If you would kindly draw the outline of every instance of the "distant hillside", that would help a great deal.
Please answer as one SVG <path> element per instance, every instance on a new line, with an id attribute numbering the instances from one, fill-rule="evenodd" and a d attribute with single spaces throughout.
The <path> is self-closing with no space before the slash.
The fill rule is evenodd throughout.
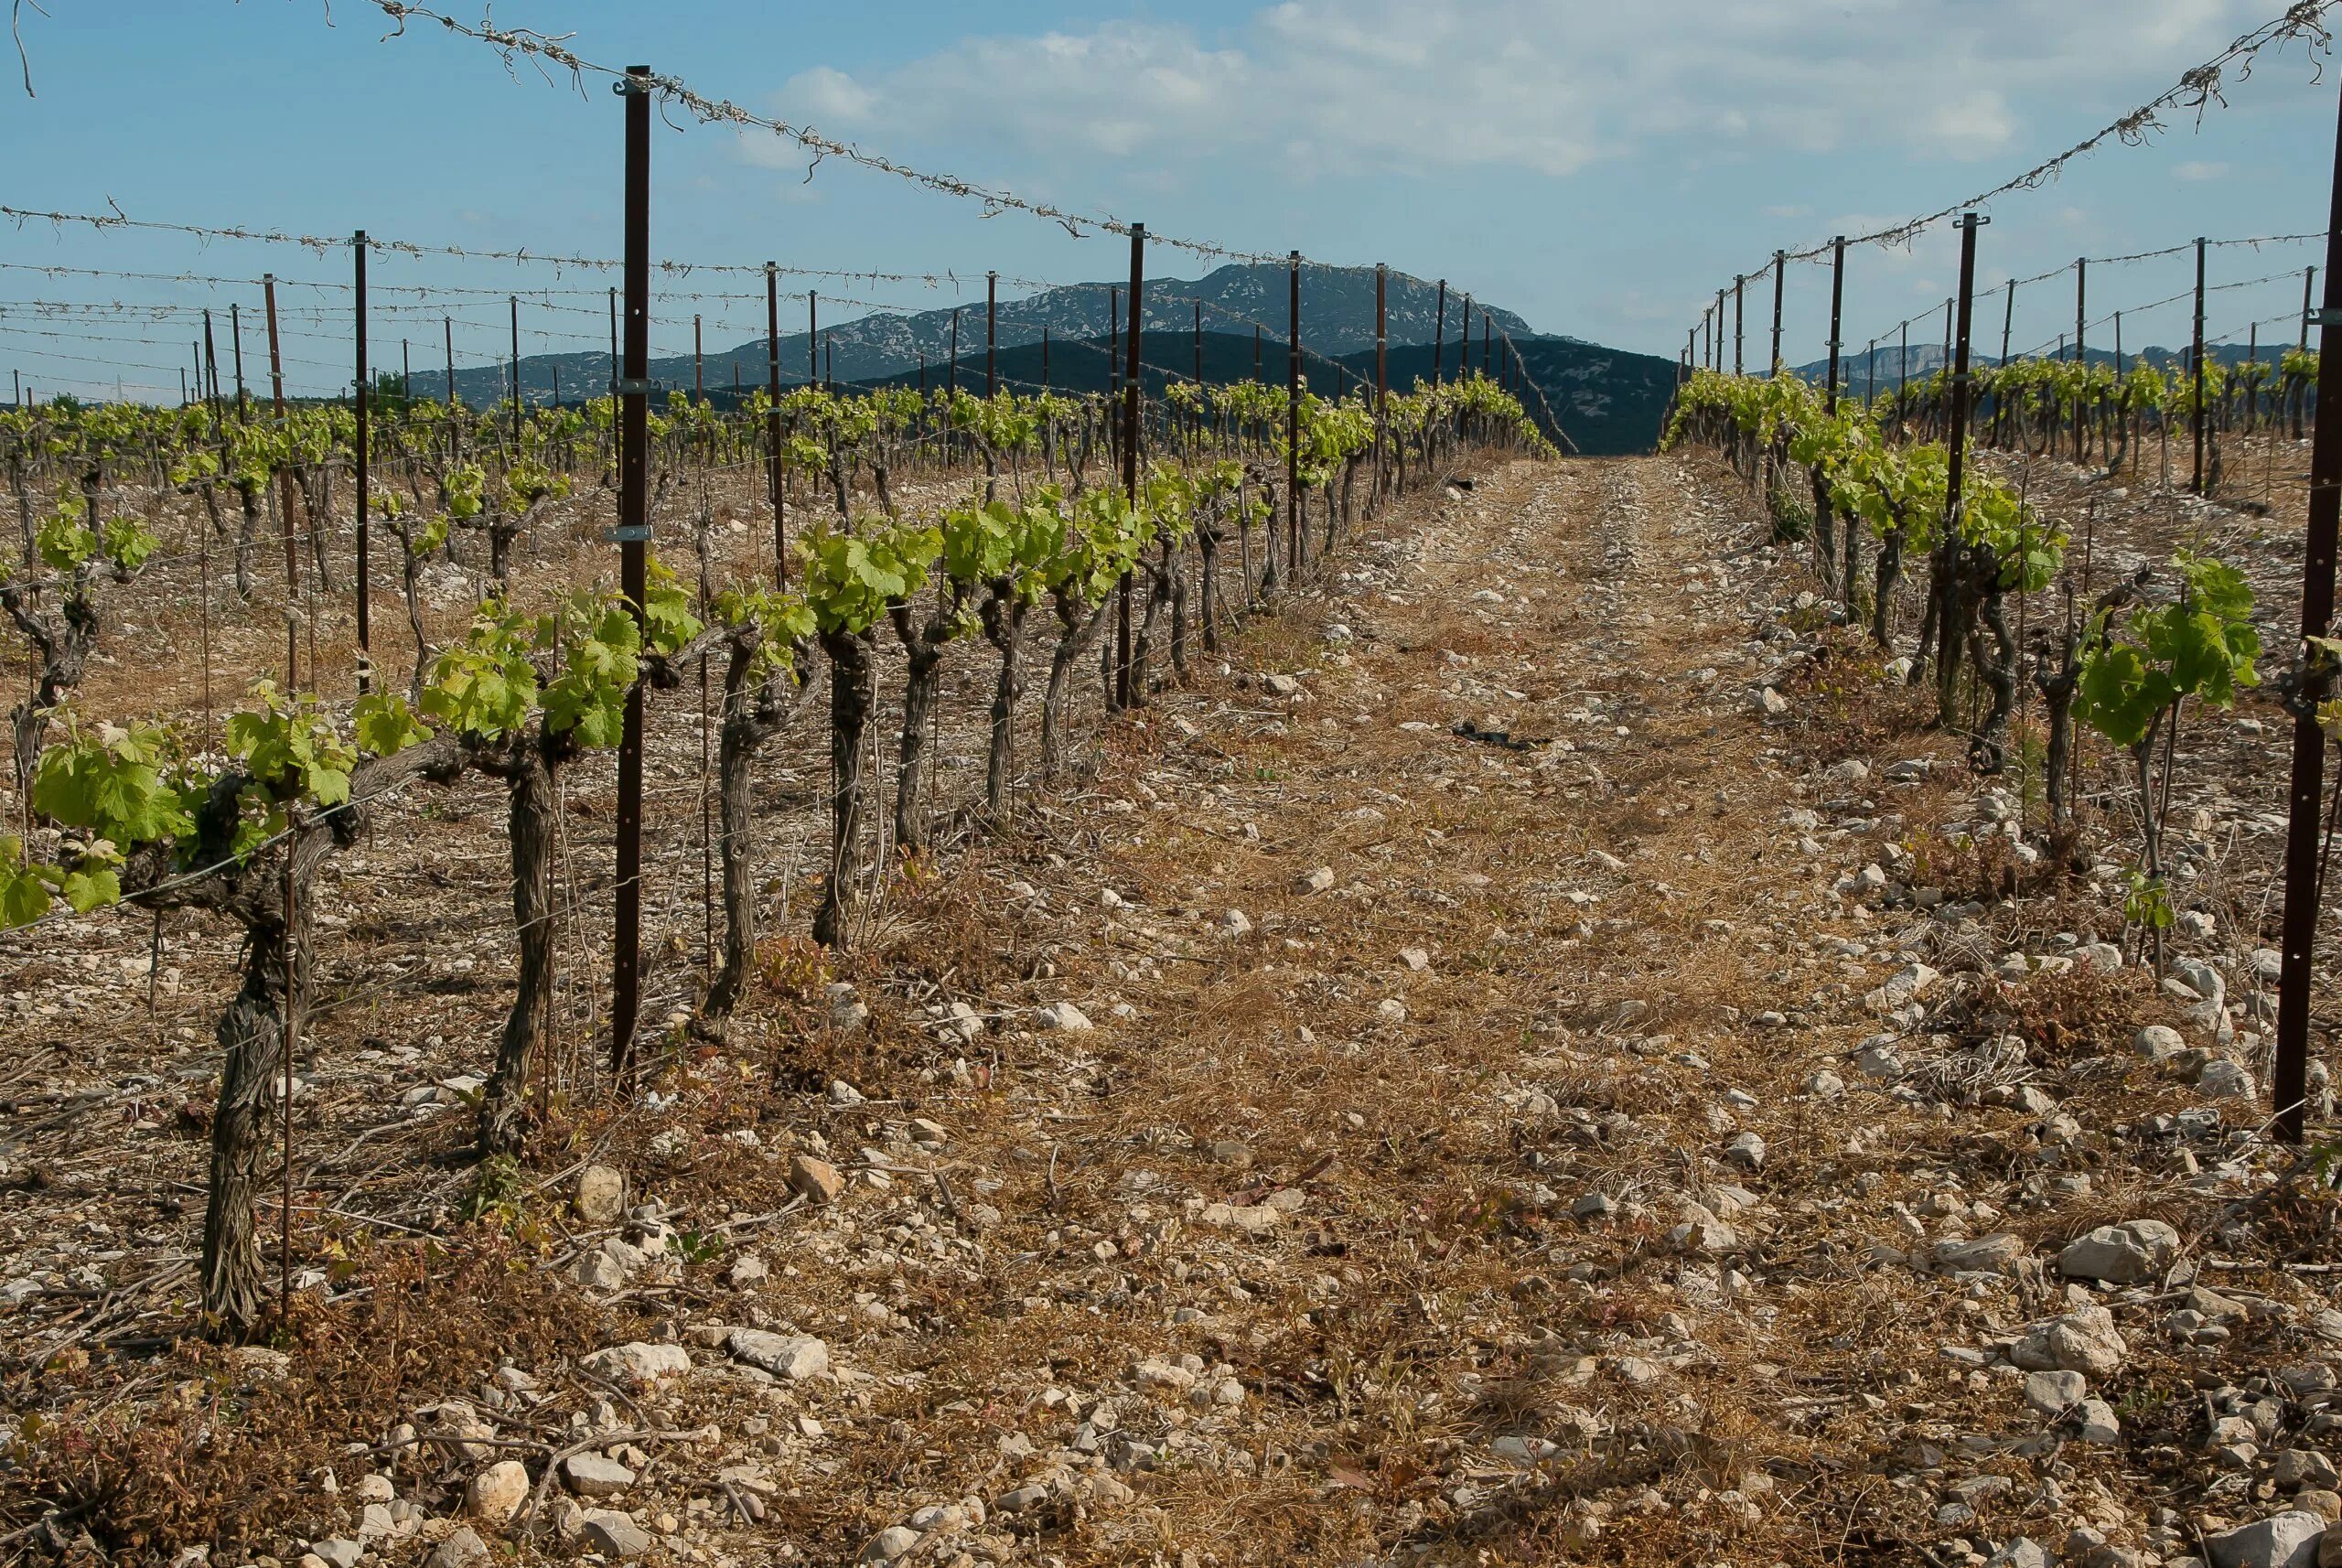
<path id="1" fill-rule="evenodd" d="M 1649 451 L 1656 444 L 1677 383 L 1677 366 L 1671 360 L 1606 348 L 1566 338 L 1540 338 L 1518 343 L 1532 381 L 1541 387 L 1581 453 L 1587 456 L 1620 456 Z"/>
<path id="2" fill-rule="evenodd" d="M 1900 351 L 1896 345 L 1878 348 L 1866 372 L 1861 350 L 1847 355 L 1841 362 L 1842 386 L 1863 393 L 1871 383 L 1880 390 L 1892 390 L 1905 365 Z M 1908 349 L 1907 376 L 1915 381 L 1933 375 L 1945 360 L 1940 339 L 1928 344 L 1913 343 Z M 2126 348 L 2121 363 L 2126 368 L 2142 358 L 2159 370 L 2167 370 L 2186 364 L 2188 350 L 2154 346 L 2143 349 Z M 2208 357 L 2214 362 L 2231 366 L 2244 362 L 2250 354 L 2246 345 L 2219 344 L 2208 346 Z M 1818 382 L 1828 374 L 1826 359 L 1794 367 L 1799 376 Z M 2090 346 L 2086 358 L 2093 366 L 2112 366 L 2116 361 L 2110 347 Z M 2260 359 L 2274 362 L 2290 344 L 2260 345 Z M 1973 362 L 1982 367 L 1995 364 L 1998 358 L 1990 354 L 1972 354 Z"/>
<path id="3" fill-rule="evenodd" d="M 1585 456 L 1606 456 L 1645 451 L 1654 445 L 1674 383 L 1675 367 L 1668 360 L 1608 349 L 1566 338 L 1533 337 L 1517 340 L 1531 376 L 1572 442 Z M 1052 340 L 1048 352 L 1048 385 L 1068 392 L 1103 392 L 1110 382 L 1106 338 Z M 1197 363 L 1193 334 L 1148 333 L 1141 344 L 1149 390 L 1157 392 L 1168 379 L 1193 380 Z M 1312 355 L 1305 359 L 1305 382 L 1321 395 L 1372 385 L 1375 355 L 1370 348 L 1330 359 Z M 1203 340 L 1203 376 L 1209 384 L 1222 384 L 1253 376 L 1255 360 L 1252 336 L 1207 332 Z M 994 371 L 1004 385 L 1031 391 L 1041 385 L 1043 350 L 1037 343 L 998 351 Z M 1388 349 L 1388 372 L 1392 387 L 1402 391 L 1433 375 L 1432 346 L 1397 346 Z M 1284 344 L 1267 340 L 1261 349 L 1261 378 L 1273 385 L 1284 385 L 1286 371 Z M 959 361 L 959 385 L 980 392 L 985 378 L 982 351 Z M 856 384 L 919 385 L 922 372 L 916 370 Z M 925 369 L 925 385 L 945 385 L 949 366 L 940 363 Z M 1458 369 L 1452 345 L 1442 359 L 1448 376 Z M 1542 409 L 1534 396 L 1527 399 L 1532 417 L 1542 418 Z"/>
<path id="4" fill-rule="evenodd" d="M 1153 371 L 1192 378 L 1198 309 L 1204 332 L 1206 381 L 1219 383 L 1252 376 L 1257 339 L 1264 380 L 1282 382 L 1290 279 L 1281 266 L 1230 265 L 1198 280 L 1160 279 L 1147 285 L 1144 348 Z M 1499 329 L 1510 333 L 1562 426 L 1583 453 L 1609 456 L 1646 450 L 1654 444 L 1676 374 L 1672 360 L 1612 349 L 1569 337 L 1537 335 L 1515 312 L 1488 307 Z M 1044 328 L 1050 339 L 1050 381 L 1059 388 L 1098 390 L 1106 385 L 1111 284 L 1065 285 L 1000 305 L 996 332 L 997 373 L 1011 384 L 1039 384 Z M 826 372 L 845 384 L 916 384 L 922 371 L 937 385 L 947 377 L 954 311 L 948 307 L 908 315 L 881 312 L 821 328 Z M 1375 338 L 1373 273 L 1304 268 L 1302 338 L 1314 384 L 1323 390 L 1338 375 L 1327 361 L 1370 381 Z M 1443 329 L 1436 286 L 1393 276 L 1386 293 L 1391 382 L 1402 389 L 1431 375 L 1434 337 L 1445 344 L 1443 364 L 1451 375 L 1456 368 L 1464 301 L 1451 292 Z M 607 352 L 526 356 L 520 364 L 523 397 L 533 404 L 551 401 L 556 385 L 564 403 L 601 394 L 611 375 Z M 766 344 L 756 339 L 704 354 L 704 385 L 718 403 L 729 403 L 736 380 L 751 391 L 766 379 Z M 965 384 L 982 384 L 984 315 L 982 300 L 959 308 L 959 374 Z M 477 406 L 510 396 L 506 366 L 457 370 L 457 393 Z M 781 338 L 779 358 L 784 390 L 808 380 L 810 334 L 799 329 Z M 650 361 L 651 379 L 662 391 L 693 386 L 693 360 L 678 355 Z M 416 391 L 435 396 L 443 385 L 439 372 L 418 373 Z M 1480 305 L 1476 301 L 1470 360 L 1480 362 Z M 801 323 L 806 304 L 801 294 L 782 304 Z"/>
<path id="5" fill-rule="evenodd" d="M 1257 328 L 1272 345 L 1282 340 L 1289 319 L 1289 279 L 1283 266 L 1229 265 L 1196 281 L 1166 278 L 1148 282 L 1143 320 L 1146 337 L 1193 335 L 1200 308 L 1203 330 L 1251 339 Z M 876 313 L 821 327 L 825 374 L 846 383 L 884 380 L 916 371 L 919 362 L 940 367 L 951 356 L 953 306 L 910 314 Z M 1371 349 L 1375 339 L 1374 274 L 1370 272 L 1305 267 L 1302 275 L 1303 342 L 1307 349 L 1331 357 Z M 994 338 L 1001 350 L 1038 343 L 1046 328 L 1053 338 L 1105 338 L 1111 330 L 1118 285 L 1108 282 L 1064 285 L 999 305 Z M 552 399 L 556 368 L 563 399 L 596 395 L 608 384 L 611 364 L 607 351 L 525 356 L 521 362 L 521 395 L 532 403 Z M 1387 289 L 1388 336 L 1393 343 L 1431 343 L 1440 327 L 1437 288 L 1393 275 Z M 710 392 L 728 392 L 736 373 L 751 389 L 766 379 L 766 345 L 761 338 L 704 352 L 704 381 Z M 802 292 L 782 299 L 783 323 L 795 326 L 779 339 L 779 357 L 784 388 L 809 379 L 807 303 Z M 475 405 L 510 396 L 509 369 L 502 364 L 457 370 L 455 380 L 459 395 Z M 972 304 L 958 306 L 960 359 L 982 360 L 986 311 L 980 293 Z M 664 388 L 692 387 L 694 363 L 688 355 L 651 360 L 650 377 Z M 1525 320 L 1510 311 L 1491 307 L 1487 313 L 1518 341 L 1531 333 Z M 1462 297 L 1450 293 L 1444 338 L 1452 346 L 1462 328 Z M 418 378 L 418 391 L 438 392 L 445 382 L 435 374 Z M 1474 305 L 1476 344 L 1481 306 Z"/>

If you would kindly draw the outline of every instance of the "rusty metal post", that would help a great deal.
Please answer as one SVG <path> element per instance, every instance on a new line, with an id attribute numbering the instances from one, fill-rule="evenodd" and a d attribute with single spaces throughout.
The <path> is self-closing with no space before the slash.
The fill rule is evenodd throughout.
<path id="1" fill-rule="evenodd" d="M 786 545 L 778 317 L 777 263 L 766 263 L 768 316 L 768 394 L 769 406 L 767 414 L 768 475 L 768 498 L 774 513 L 773 546 L 777 585 L 788 585 L 788 564 Z"/>
<path id="2" fill-rule="evenodd" d="M 2087 258 L 2078 258 L 2076 263 L 2076 287 L 2075 361 L 2087 377 L 2086 319 L 2087 279 Z M 2084 411 L 2078 395 L 2076 410 L 2076 435 L 2075 459 L 2078 464 L 2084 460 L 2087 424 Z"/>
<path id="3" fill-rule="evenodd" d="M 808 291 L 808 366 L 806 382 L 809 387 L 819 385 L 820 380 L 818 305 L 816 291 Z"/>
<path id="4" fill-rule="evenodd" d="M 2303 351 L 2306 350 L 2308 330 L 2310 322 L 2313 290 L 2316 268 L 2314 264 L 2304 270 L 2304 295 L 2297 348 Z"/>
<path id="5" fill-rule="evenodd" d="M 988 401 L 997 393 L 996 363 L 996 298 L 997 271 L 987 271 L 987 306 L 985 348 L 986 395 Z"/>
<path id="6" fill-rule="evenodd" d="M 357 689 L 361 695 L 371 691 L 370 501 L 369 463 L 371 396 L 367 325 L 368 299 L 366 262 L 369 243 L 363 230 L 355 232 L 352 242 L 354 282 L 354 413 L 355 422 L 354 461 L 356 585 Z"/>
<path id="7" fill-rule="evenodd" d="M 1302 392 L 1300 253 L 1296 249 L 1289 253 L 1289 303 L 1287 461 L 1287 575 L 1297 584 L 1303 531 L 1299 478 L 1298 440 Z M 1463 349 L 1459 344 L 1459 367 Z"/>
<path id="8" fill-rule="evenodd" d="M 2087 258 L 2078 258 L 2076 262 L 2076 312 L 2074 339 L 2076 362 L 2086 367 L 2086 298 Z"/>
<path id="9" fill-rule="evenodd" d="M 248 419 L 248 398 L 241 337 L 240 305 L 231 301 L 231 347 L 236 391 L 237 411 L 240 423 Z"/>
<path id="10" fill-rule="evenodd" d="M 1379 499 L 1383 494 L 1388 484 L 1387 419 L 1388 388 L 1387 363 L 1387 263 L 1376 263 L 1376 381 L 1375 442 L 1376 462 L 1375 494 Z"/>
<path id="11" fill-rule="evenodd" d="M 208 307 L 204 311 L 204 330 L 203 348 L 209 402 L 212 413 L 215 439 L 223 434 L 222 415 L 215 337 L 211 314 Z M 21 393 L 19 390 L 18 401 L 21 407 Z"/>
<path id="12" fill-rule="evenodd" d="M 1774 258 L 1774 280 L 1771 328 L 1771 350 L 1768 361 L 1768 375 L 1778 375 L 1781 369 L 1781 349 L 1783 298 L 1785 276 L 1785 252 L 1777 249 Z"/>
<path id="13" fill-rule="evenodd" d="M 1138 497 L 1139 426 L 1143 372 L 1142 354 L 1144 224 L 1133 223 L 1131 229 L 1131 264 L 1125 376 L 1123 389 L 1122 470 L 1127 499 L 1135 511 Z M 1131 616 L 1133 575 L 1126 570 L 1117 586 L 1115 705 L 1118 710 L 1130 707 L 1133 695 L 1131 684 L 1132 631 Z"/>
<path id="14" fill-rule="evenodd" d="M 1745 275 L 1736 275 L 1733 292 L 1734 332 L 1734 373 L 1736 377 L 1744 374 L 1745 314 Z"/>
<path id="15" fill-rule="evenodd" d="M 522 408 L 521 376 L 517 311 L 517 295 L 510 295 L 509 300 L 510 314 L 511 387 L 512 398 L 512 450 L 514 461 L 519 459 L 521 448 Z"/>
<path id="16" fill-rule="evenodd" d="M 695 312 L 693 320 L 694 401 L 704 401 L 702 316 Z"/>
<path id="17" fill-rule="evenodd" d="M 1842 298 L 1844 276 L 1845 240 L 1842 235 L 1832 241 L 1832 276 L 1826 396 L 1826 413 L 1834 417 L 1839 399 L 1839 381 L 1841 369 Z"/>
<path id="18" fill-rule="evenodd" d="M 1204 396 L 1204 359 L 1201 315 L 1203 304 L 1199 301 L 1194 306 L 1193 337 L 1194 374 L 1198 391 L 1198 400 L 1193 417 L 1192 436 L 1198 448 L 1202 440 L 1206 415 L 1206 400 Z"/>
<path id="19" fill-rule="evenodd" d="M 1938 620 L 1937 671 L 1939 722 L 1950 728 L 1957 714 L 1957 678 L 1961 663 L 1960 582 L 1965 546 L 1961 538 L 1970 382 L 1970 351 L 1977 231 L 1986 220 L 1971 211 L 1958 219 L 1961 246 L 1949 384 L 1947 424 L 1947 480 L 1941 550 L 1944 567 Z"/>
<path id="20" fill-rule="evenodd" d="M 212 672 L 210 535 L 209 529 L 199 527 L 199 589 L 202 715 L 201 749 L 210 750 L 212 737 Z M 215 336 L 210 310 L 205 310 L 203 349 L 209 388 L 213 438 L 225 453 L 227 438 L 222 408 Z"/>
<path id="21" fill-rule="evenodd" d="M 2012 277 L 2007 285 L 2003 331 L 1997 364 L 2004 367 L 2009 361 L 2014 309 L 2014 302 L 2016 281 Z M 1993 419 L 1995 445 L 1999 444 L 2004 400 L 1997 392 L 1994 397 Z"/>
<path id="22" fill-rule="evenodd" d="M 630 66 L 620 86 L 625 101 L 624 248 L 624 364 L 618 382 L 619 463 L 618 527 L 614 531 L 621 551 L 621 590 L 639 625 L 647 596 L 648 479 L 650 95 L 648 66 Z M 642 780 L 644 717 L 643 688 L 639 681 L 628 690 L 618 762 L 617 869 L 611 1062 L 613 1071 L 624 1076 L 630 1070 L 640 1001 Z"/>
<path id="23" fill-rule="evenodd" d="M 2286 845 L 2278 1026 L 2272 1090 L 2277 1134 L 2288 1143 L 2304 1139 L 2314 960 L 2322 879 L 2320 846 L 2326 739 L 2316 710 L 2333 689 L 2328 661 L 2313 657 L 2304 659 L 2304 677 L 2291 704 L 2295 716 Z M 2326 285 L 2317 318 L 2321 339 L 2313 434 L 2300 632 L 2304 639 L 2328 636 L 2334 607 L 2337 525 L 2342 523 L 2342 338 L 2336 334 L 2342 323 L 2342 124 L 2338 124 L 2330 208 Z"/>
<path id="24" fill-rule="evenodd" d="M 288 697 L 298 692 L 298 630 L 301 576 L 295 537 L 293 480 L 288 467 L 279 467 L 277 475 L 286 577 L 287 658 L 285 689 Z M 273 274 L 263 274 L 274 414 L 281 431 L 286 415 L 283 386 L 282 361 Z"/>
<path id="25" fill-rule="evenodd" d="M 2191 489 L 2200 496 L 2206 489 L 2206 420 L 2205 399 L 2206 385 L 2205 349 L 2206 240 L 2200 237 L 2195 241 L 2196 263 L 2192 350 L 2193 380 L 2192 427 L 2194 456 Z"/>

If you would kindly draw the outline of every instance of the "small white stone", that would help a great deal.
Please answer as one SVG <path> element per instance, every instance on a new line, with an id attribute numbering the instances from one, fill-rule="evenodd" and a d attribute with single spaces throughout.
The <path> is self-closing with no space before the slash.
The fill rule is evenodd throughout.
<path id="1" fill-rule="evenodd" d="M 2197 1091 L 2208 1099 L 2253 1099 L 2257 1094 L 2257 1086 L 2251 1072 L 2240 1063 L 2223 1058 L 2206 1062 L 2196 1081 Z"/>
<path id="2" fill-rule="evenodd" d="M 512 1519 L 528 1498 L 532 1485 L 527 1469 L 520 1460 L 510 1459 L 491 1464 L 473 1476 L 466 1487 L 465 1512 L 490 1523 L 500 1525 Z"/>
<path id="3" fill-rule="evenodd" d="M 593 1352 L 581 1359 L 580 1365 L 590 1373 L 633 1386 L 650 1385 L 661 1378 L 687 1372 L 692 1365 L 688 1352 L 680 1344 L 634 1342 Z"/>
<path id="4" fill-rule="evenodd" d="M 750 1328 L 733 1328 L 725 1338 L 726 1348 L 733 1357 L 778 1376 L 798 1381 L 820 1376 L 830 1370 L 830 1352 L 825 1341 L 807 1336 L 789 1336 Z"/>

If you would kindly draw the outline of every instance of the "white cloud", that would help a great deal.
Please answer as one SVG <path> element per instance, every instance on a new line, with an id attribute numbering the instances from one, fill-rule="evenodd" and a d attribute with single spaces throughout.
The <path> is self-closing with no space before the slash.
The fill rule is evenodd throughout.
<path id="1" fill-rule="evenodd" d="M 800 74 L 792 82 L 803 112 L 814 124 L 828 119 L 861 120 L 866 118 L 877 105 L 872 93 L 844 73 L 823 65 Z"/>
<path id="2" fill-rule="evenodd" d="M 1949 156 L 1965 159 L 2000 154 L 2016 140 L 2016 122 L 2004 96 L 1997 91 L 1981 90 L 1936 102 L 1927 111 L 1922 124 L 1923 134 Z"/>
<path id="3" fill-rule="evenodd" d="M 2219 179 L 2229 173 L 2230 165 L 2219 161 L 2188 160 L 2174 166 L 2170 171 L 2173 178 L 2184 182 L 2207 182 Z"/>
<path id="4" fill-rule="evenodd" d="M 1095 157 L 1207 160 L 1235 153 L 1281 160 L 1291 174 L 1434 171 L 1478 165 L 1563 177 L 1597 162 L 1662 151 L 1688 158 L 1838 152 L 1894 139 L 1919 155 L 1971 160 L 2066 139 L 2111 109 L 2075 113 L 2073 82 L 2131 83 L 2139 97 L 2168 83 L 2178 64 L 2211 53 L 2252 20 L 2255 0 L 2074 0 L 2048 8 L 2033 0 L 1836 0 L 1823 18 L 1809 0 L 1277 0 L 1224 38 L 1208 41 L 1181 23 L 1114 20 L 1075 30 L 981 36 L 860 77 L 820 66 L 790 79 L 779 96 L 783 109 L 832 133 L 886 146 L 942 142 L 967 153 L 1019 152 L 1069 165 Z"/>

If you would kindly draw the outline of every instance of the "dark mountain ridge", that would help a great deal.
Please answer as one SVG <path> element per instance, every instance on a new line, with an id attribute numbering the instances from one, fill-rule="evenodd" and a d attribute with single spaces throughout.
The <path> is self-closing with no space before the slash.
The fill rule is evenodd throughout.
<path id="1" fill-rule="evenodd" d="M 1445 373 L 1455 374 L 1464 354 L 1477 368 L 1490 352 L 1488 327 L 1510 336 L 1559 423 L 1583 452 L 1608 454 L 1646 449 L 1653 443 L 1674 372 L 1671 361 L 1535 332 L 1515 313 L 1473 301 L 1471 342 L 1462 345 L 1464 296 L 1451 289 L 1443 306 L 1437 285 L 1392 274 L 1386 285 L 1385 317 L 1391 382 L 1402 389 L 1432 375 L 1434 343 Z M 1279 265 L 1230 264 L 1197 280 L 1153 279 L 1144 287 L 1143 349 L 1151 370 L 1188 379 L 1195 374 L 1197 334 L 1203 335 L 1206 381 L 1219 383 L 1253 375 L 1256 355 L 1263 380 L 1284 381 L 1291 274 Z M 778 352 L 783 391 L 819 378 L 847 384 L 941 384 L 950 373 L 956 320 L 958 373 L 962 385 L 982 386 L 985 357 L 985 306 L 980 301 L 914 313 L 878 312 L 781 336 Z M 1063 285 L 999 304 L 994 325 L 994 371 L 1009 384 L 1029 388 L 1041 382 L 1045 332 L 1051 385 L 1077 391 L 1104 388 L 1122 285 L 1098 283 Z M 1303 267 L 1301 341 L 1312 383 L 1318 391 L 1371 381 L 1375 333 L 1375 277 L 1371 270 Z M 693 387 L 695 371 L 711 399 L 728 404 L 736 385 L 749 392 L 767 383 L 767 347 L 761 337 L 702 354 L 653 358 L 650 378 L 662 391 Z M 606 350 L 522 356 L 518 368 L 521 396 L 532 405 L 601 395 L 610 382 L 611 360 Z M 513 371 L 509 363 L 456 370 L 456 392 L 475 406 L 510 397 Z M 417 371 L 415 391 L 440 395 L 443 373 Z M 803 318 L 802 295 L 784 305 Z"/>
<path id="2" fill-rule="evenodd" d="M 1856 351 L 1841 360 L 1841 385 L 1861 393 L 1871 381 L 1880 390 L 1892 390 L 1905 364 L 1899 346 L 1880 346 L 1865 368 L 1864 352 Z M 2205 352 L 2210 361 L 2233 368 L 2256 353 L 2260 360 L 2274 364 L 2292 345 L 2282 343 L 2258 345 L 2208 344 Z M 2188 349 L 2152 346 L 2142 349 L 2126 348 L 2118 364 L 2124 370 L 2143 358 L 2159 371 L 2186 365 Z M 1908 349 L 1907 376 L 1914 381 L 1932 376 L 1946 360 L 1940 342 L 1913 343 Z M 2087 347 L 2086 360 L 2093 366 L 2117 366 L 2118 360 L 2111 348 Z M 1818 382 L 1829 373 L 1826 359 L 1793 367 L 1799 376 Z M 1997 356 L 1971 353 L 1971 361 L 1981 368 L 1999 363 Z"/>

